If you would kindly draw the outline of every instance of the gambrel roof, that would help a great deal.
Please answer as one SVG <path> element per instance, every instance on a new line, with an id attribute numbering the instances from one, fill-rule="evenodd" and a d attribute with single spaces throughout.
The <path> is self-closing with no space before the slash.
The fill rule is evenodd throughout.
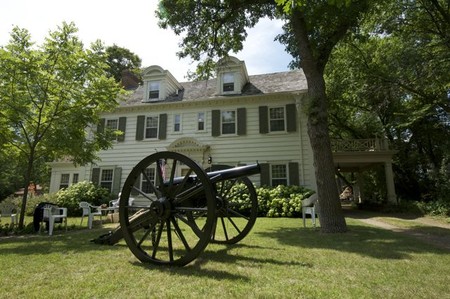
<path id="1" fill-rule="evenodd" d="M 217 78 L 201 81 L 185 82 L 179 84 L 183 87 L 176 93 L 171 94 L 163 100 L 158 102 L 194 101 L 217 98 L 247 96 L 268 94 L 285 93 L 306 92 L 307 88 L 307 84 L 305 76 L 302 70 L 295 70 L 293 71 L 281 72 L 249 76 L 249 81 L 244 87 L 240 94 L 229 95 L 221 95 L 217 94 L 216 86 L 217 82 Z M 144 96 L 144 86 L 141 85 L 130 95 L 126 99 L 126 101 L 122 102 L 120 106 L 125 106 L 142 105 Z"/>

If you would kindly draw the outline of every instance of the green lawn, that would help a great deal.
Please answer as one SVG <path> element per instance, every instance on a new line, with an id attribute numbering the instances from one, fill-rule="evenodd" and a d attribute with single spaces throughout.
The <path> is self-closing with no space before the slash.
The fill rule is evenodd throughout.
<path id="1" fill-rule="evenodd" d="M 141 264 L 131 253 L 124 243 L 113 246 L 92 244 L 90 240 L 110 230 L 111 224 L 91 229 L 73 229 L 67 232 L 57 229 L 54 236 L 38 235 L 0 238 L 0 275 L 1 285 L 0 298 L 253 298 L 450 298 L 450 252 L 429 245 L 409 236 L 368 226 L 357 220 L 347 219 L 349 232 L 344 234 L 323 234 L 311 227 L 303 228 L 301 219 L 281 218 L 259 218 L 252 232 L 239 244 L 232 246 L 210 244 L 196 261 L 183 268 L 171 268 Z M 71 219 L 70 223 L 79 225 L 79 219 Z"/>

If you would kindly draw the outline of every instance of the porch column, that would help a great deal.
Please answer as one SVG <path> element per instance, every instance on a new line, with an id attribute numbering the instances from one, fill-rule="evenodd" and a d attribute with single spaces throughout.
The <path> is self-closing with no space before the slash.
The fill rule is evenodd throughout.
<path id="1" fill-rule="evenodd" d="M 390 162 L 385 162 L 385 172 L 387 191 L 387 197 L 388 203 L 393 204 L 398 204 L 395 189 L 393 174 L 392 166 L 392 162 L 388 161 Z"/>

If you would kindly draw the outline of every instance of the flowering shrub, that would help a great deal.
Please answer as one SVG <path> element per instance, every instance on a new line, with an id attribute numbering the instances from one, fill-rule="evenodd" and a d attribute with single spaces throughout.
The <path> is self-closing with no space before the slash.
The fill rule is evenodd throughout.
<path id="1" fill-rule="evenodd" d="M 257 188 L 259 216 L 276 217 L 297 217 L 301 216 L 301 201 L 311 195 L 314 191 L 298 186 L 286 186 L 280 185 L 276 187 L 263 187 Z"/>

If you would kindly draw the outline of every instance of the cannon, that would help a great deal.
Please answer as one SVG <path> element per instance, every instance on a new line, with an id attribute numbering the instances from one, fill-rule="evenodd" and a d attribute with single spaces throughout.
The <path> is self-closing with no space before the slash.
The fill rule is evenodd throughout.
<path id="1" fill-rule="evenodd" d="M 213 166 L 205 170 L 187 156 L 174 152 L 164 151 L 147 156 L 132 169 L 123 186 L 119 202 L 119 214 L 120 226 L 105 238 L 105 235 L 97 239 L 97 243 L 113 244 L 123 238 L 131 251 L 141 262 L 162 265 L 184 266 L 197 258 L 210 242 L 226 244 L 233 244 L 239 242 L 250 232 L 257 218 L 257 197 L 255 189 L 248 176 L 260 173 L 259 163 L 231 168 L 227 166 Z M 144 200 L 144 204 L 130 205 L 128 200 L 137 196 Z"/>

